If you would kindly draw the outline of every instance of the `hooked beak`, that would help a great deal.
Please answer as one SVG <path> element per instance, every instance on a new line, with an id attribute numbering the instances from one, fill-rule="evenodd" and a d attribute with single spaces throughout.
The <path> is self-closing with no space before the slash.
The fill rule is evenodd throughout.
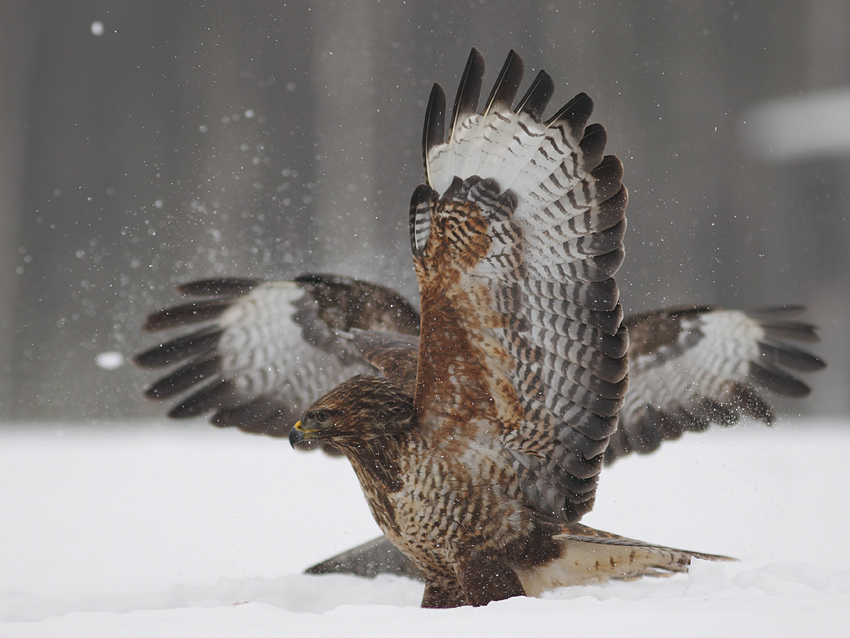
<path id="1" fill-rule="evenodd" d="M 304 441 L 306 437 L 306 435 L 302 428 L 302 424 L 300 419 L 291 430 L 289 436 L 289 442 L 293 448 L 298 444 Z"/>

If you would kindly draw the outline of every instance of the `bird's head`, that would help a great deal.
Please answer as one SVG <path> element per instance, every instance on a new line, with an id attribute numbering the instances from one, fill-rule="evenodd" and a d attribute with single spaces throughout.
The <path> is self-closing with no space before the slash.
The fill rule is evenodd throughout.
<path id="1" fill-rule="evenodd" d="M 289 439 L 292 446 L 309 442 L 321 443 L 343 451 L 383 438 L 400 434 L 410 427 L 414 414 L 412 398 L 386 379 L 359 375 L 344 382 L 316 402 L 306 411 L 290 433 Z"/>

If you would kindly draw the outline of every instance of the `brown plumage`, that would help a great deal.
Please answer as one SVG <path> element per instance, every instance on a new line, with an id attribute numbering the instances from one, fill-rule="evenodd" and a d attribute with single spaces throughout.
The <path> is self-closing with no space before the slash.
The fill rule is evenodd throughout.
<path id="1" fill-rule="evenodd" d="M 464 72 L 447 132 L 444 125 L 445 95 L 437 84 L 429 101 L 423 138 L 427 183 L 415 189 L 410 208 L 410 240 L 421 296 L 421 317 L 396 292 L 343 277 L 305 276 L 294 282 L 219 280 L 191 284 L 183 291 L 201 300 L 151 315 L 148 330 L 200 322 L 198 330 L 140 354 L 137 363 L 153 368 L 189 361 L 147 391 L 158 400 L 191 391 L 170 413 L 177 418 L 212 412 L 212 423 L 280 436 L 289 430 L 284 417 L 308 400 L 340 384 L 312 405 L 289 435 L 293 444 L 319 443 L 350 459 L 375 518 L 387 537 L 415 567 L 394 556 L 393 566 L 425 577 L 424 606 L 478 605 L 515 595 L 534 595 L 556 586 L 685 570 L 692 557 L 723 558 L 651 545 L 586 528 L 577 522 L 592 508 L 602 465 L 632 451 L 647 452 L 688 430 L 701 430 L 713 422 L 730 424 L 741 416 L 772 420 L 762 389 L 798 397 L 809 389 L 784 369 L 803 372 L 821 368 L 823 361 L 784 342 L 816 339 L 813 327 L 790 320 L 793 308 L 745 313 L 699 308 L 661 310 L 624 319 L 614 275 L 622 262 L 627 195 L 618 158 L 604 155 L 606 135 L 602 126 L 587 123 L 593 102 L 581 93 L 545 122 L 541 119 L 554 85 L 542 71 L 524 97 L 514 104 L 524 64 L 512 51 L 485 106 L 477 111 L 484 61 L 474 49 Z M 358 560 L 387 551 L 385 542 L 357 551 Z"/>
<path id="2" fill-rule="evenodd" d="M 427 584 L 422 603 L 423 607 L 451 607 L 468 604 L 477 605 L 512 596 L 535 595 L 558 586 L 593 583 L 614 578 L 629 578 L 686 570 L 692 557 L 723 561 L 723 557 L 649 545 L 576 524 L 564 526 L 535 516 L 524 504 L 514 473 L 496 454 L 480 454 L 468 465 L 456 456 L 470 456 L 458 440 L 441 441 L 425 436 L 413 409 L 413 398 L 385 379 L 359 375 L 343 383 L 311 407 L 289 435 L 294 446 L 306 440 L 323 442 L 345 455 L 352 464 L 373 515 L 388 539 L 415 565 L 415 570 L 400 561 L 396 569 L 423 576 Z"/>
<path id="3" fill-rule="evenodd" d="M 388 539 L 415 563 L 426 579 L 423 607 L 478 605 L 581 580 L 576 572 L 591 571 L 599 578 L 680 569 L 693 554 L 633 543 L 624 552 L 613 537 L 577 530 L 576 522 L 592 507 L 598 473 L 627 388 L 627 335 L 613 277 L 621 261 L 626 197 L 619 160 L 603 156 L 605 129 L 584 125 L 590 109 L 565 108 L 545 125 L 539 120 L 549 93 L 548 82 L 537 81 L 515 111 L 512 106 L 522 73 L 522 61 L 512 52 L 482 113 L 460 112 L 476 101 L 468 87 L 479 85 L 484 63 L 474 50 L 462 81 L 447 141 L 442 141 L 444 96 L 438 85 L 431 94 L 424 136 L 427 184 L 416 189 L 411 202 L 410 235 L 421 300 L 420 338 L 413 396 L 407 376 L 394 370 L 401 356 L 378 363 L 375 348 L 360 349 L 386 378 L 353 377 L 313 404 L 289 435 L 293 445 L 309 440 L 334 447 L 352 462 L 373 515 Z M 575 559 L 585 545 L 598 552 L 590 562 Z M 569 340 L 570 328 L 580 337 Z"/>
<path id="4" fill-rule="evenodd" d="M 464 442 L 454 439 L 439 441 L 423 435 L 422 426 L 414 411 L 413 398 L 385 379 L 356 375 L 311 406 L 289 437 L 295 445 L 306 439 L 323 442 L 337 449 L 349 459 L 363 488 L 373 516 L 390 541 L 415 563 L 427 579 L 423 607 L 449 607 L 464 604 L 483 604 L 498 599 L 525 593 L 515 568 L 537 566 L 561 555 L 558 546 L 550 537 L 560 531 L 559 526 L 536 521 L 519 503 L 522 497 L 514 473 L 502 462 L 483 453 L 469 467 L 456 457 L 464 454 Z"/>

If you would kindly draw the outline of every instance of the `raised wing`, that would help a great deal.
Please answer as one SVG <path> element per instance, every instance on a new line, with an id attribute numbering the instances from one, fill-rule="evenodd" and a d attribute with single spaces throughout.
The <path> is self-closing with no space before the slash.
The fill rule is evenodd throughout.
<path id="1" fill-rule="evenodd" d="M 246 431 L 284 437 L 309 403 L 351 376 L 376 370 L 358 353 L 350 339 L 341 338 L 339 332 L 355 329 L 392 331 L 409 335 L 418 335 L 418 312 L 403 298 L 389 288 L 345 277 L 307 274 L 292 281 L 277 282 L 243 279 L 221 279 L 192 282 L 177 289 L 183 294 L 195 298 L 192 302 L 156 312 L 148 317 L 143 329 L 151 332 L 193 325 L 196 329 L 135 356 L 138 365 L 154 369 L 183 364 L 153 384 L 145 392 L 149 398 L 161 400 L 184 395 L 168 415 L 173 418 L 187 418 L 211 413 L 210 422 L 219 426 L 234 426 Z"/>
<path id="2" fill-rule="evenodd" d="M 530 504 L 542 515 L 573 523 L 591 509 L 604 451 L 615 426 L 626 388 L 628 336 L 620 325 L 622 317 L 614 275 L 622 262 L 626 189 L 621 185 L 622 165 L 614 156 L 602 157 L 607 135 L 600 125 L 585 126 L 593 105 L 587 95 L 578 95 L 546 122 L 540 120 L 552 91 L 552 81 L 543 71 L 516 107 L 512 106 L 523 72 L 522 60 L 512 51 L 482 112 L 475 112 L 484 62 L 474 49 L 460 85 L 447 138 L 444 142 L 445 95 L 436 84 L 429 102 L 423 141 L 428 184 L 416 189 L 411 203 L 410 232 L 422 307 L 419 366 L 415 402 L 421 423 L 439 439 L 491 445 L 504 451 Z"/>
<path id="3" fill-rule="evenodd" d="M 678 438 L 684 431 L 703 431 L 712 423 L 731 426 L 744 416 L 770 423 L 775 415 L 762 396 L 765 390 L 781 395 L 796 397 L 808 395 L 809 387 L 786 370 L 806 372 L 822 369 L 826 364 L 816 356 L 790 345 L 784 341 L 814 342 L 818 340 L 814 326 L 792 320 L 804 309 L 797 307 L 771 308 L 750 312 L 694 307 L 660 310 L 636 315 L 625 320 L 631 338 L 630 359 L 630 385 L 620 416 L 619 429 L 610 439 L 604 460 L 609 463 L 630 452 L 648 453 L 658 448 L 663 441 Z"/>

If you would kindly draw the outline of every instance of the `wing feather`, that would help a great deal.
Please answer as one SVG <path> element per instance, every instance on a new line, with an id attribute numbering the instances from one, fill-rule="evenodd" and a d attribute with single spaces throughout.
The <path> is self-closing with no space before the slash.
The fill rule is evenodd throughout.
<path id="1" fill-rule="evenodd" d="M 524 96 L 519 102 L 515 109 L 517 113 L 525 113 L 534 120 L 540 120 L 551 98 L 554 91 L 554 83 L 552 79 L 546 72 L 541 70 Z"/>
<path id="2" fill-rule="evenodd" d="M 443 143 L 445 134 L 444 121 L 446 105 L 446 98 L 445 93 L 439 84 L 435 84 L 432 89 L 426 111 L 423 133 L 423 159 L 425 171 L 428 180 L 431 181 L 432 165 L 447 161 L 448 158 L 437 159 L 433 157 L 429 158 L 429 150 Z"/>
<path id="3" fill-rule="evenodd" d="M 144 392 L 149 399 L 166 399 L 171 398 L 219 374 L 222 366 L 221 357 L 216 355 L 194 359 L 153 384 Z"/>
<path id="4" fill-rule="evenodd" d="M 628 336 L 622 326 L 617 286 L 612 277 L 621 263 L 626 191 L 621 185 L 622 165 L 615 157 L 604 157 L 606 134 L 601 125 L 586 126 L 593 102 L 580 94 L 545 124 L 540 119 L 552 90 L 550 77 L 541 73 L 524 98 L 512 109 L 524 66 L 512 51 L 481 114 L 471 113 L 455 122 L 447 143 L 424 150 L 432 159 L 428 186 L 419 186 L 411 203 L 411 234 L 423 313 L 415 404 L 424 425 L 438 437 L 480 442 L 488 440 L 505 454 L 530 505 L 542 515 L 571 523 L 591 508 L 606 441 L 616 429 L 616 417 L 626 390 Z"/>
<path id="5" fill-rule="evenodd" d="M 224 330 L 212 324 L 194 332 L 184 335 L 158 345 L 144 352 L 137 354 L 134 362 L 142 368 L 154 369 L 168 366 L 191 357 L 198 357 L 214 351 Z"/>
<path id="6" fill-rule="evenodd" d="M 485 66 L 483 57 L 478 50 L 473 47 L 468 58 L 458 89 L 452 112 L 450 128 L 450 139 L 454 139 L 456 130 L 460 131 L 457 123 L 462 122 L 476 113 L 481 90 Z M 438 142 L 442 144 L 443 138 Z"/>
<path id="7" fill-rule="evenodd" d="M 217 279 L 192 282 L 178 288 L 182 294 L 199 299 L 154 313 L 145 321 L 146 330 L 157 331 L 201 324 L 196 330 L 163 343 L 137 355 L 134 361 L 144 368 L 159 369 L 178 364 L 182 365 L 151 385 L 145 395 L 159 401 L 184 395 L 168 414 L 173 418 L 187 418 L 210 414 L 211 423 L 276 436 L 286 436 L 294 422 L 311 401 L 353 375 L 376 371 L 339 332 L 354 330 L 387 330 L 409 335 L 418 334 L 418 313 L 398 294 L 381 286 L 344 277 L 321 275 L 304 275 L 291 282 L 267 282 L 249 279 Z"/>
<path id="8" fill-rule="evenodd" d="M 529 291 L 533 294 L 542 298 L 557 300 L 568 300 L 582 308 L 598 311 L 611 311 L 615 309 L 618 301 L 618 290 L 614 279 L 603 280 L 592 286 L 587 286 L 582 282 L 554 282 L 546 280 L 540 280 L 529 277 L 526 282 Z"/>
<path id="9" fill-rule="evenodd" d="M 444 144 L 444 118 L 446 102 L 444 91 L 438 83 L 434 85 L 426 112 L 425 127 L 423 138 L 423 151 L 426 178 L 429 184 L 442 191 L 449 186 L 451 180 L 445 181 L 445 176 L 454 176 L 460 155 L 456 150 L 464 138 L 476 116 L 484 70 L 484 58 L 477 49 L 473 48 L 468 59 L 461 80 L 453 108 L 449 132 L 449 144 Z"/>
<path id="10" fill-rule="evenodd" d="M 206 386 L 202 386 L 171 409 L 168 413 L 169 417 L 175 419 L 184 419 L 202 416 L 209 412 L 218 410 L 223 406 L 229 405 L 238 395 L 234 382 L 219 378 Z M 249 426 L 253 424 L 253 420 L 243 424 Z"/>
<path id="11" fill-rule="evenodd" d="M 695 307 L 667 309 L 636 315 L 625 320 L 633 339 L 630 357 L 630 387 L 620 414 L 620 427 L 611 440 L 604 460 L 609 463 L 633 451 L 648 453 L 658 448 L 663 441 L 678 438 L 684 431 L 703 431 L 713 423 L 732 425 L 743 416 L 771 423 L 774 417 L 772 410 L 762 395 L 765 391 L 795 397 L 808 395 L 809 387 L 794 376 L 793 372 L 810 372 L 822 369 L 825 365 L 821 359 L 784 341 L 791 340 L 809 342 L 818 341 L 814 326 L 790 319 L 803 310 L 798 307 L 769 308 L 748 312 Z"/>

